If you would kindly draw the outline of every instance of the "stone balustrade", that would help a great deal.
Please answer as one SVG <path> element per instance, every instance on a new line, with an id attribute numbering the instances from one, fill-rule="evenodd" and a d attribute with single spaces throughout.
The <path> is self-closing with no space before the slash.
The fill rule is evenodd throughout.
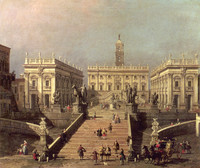
<path id="1" fill-rule="evenodd" d="M 19 121 L 13 120 L 8 119 L 0 118 L 0 131 L 5 131 L 11 133 L 15 133 L 24 134 L 40 136 L 41 130 L 39 125 L 34 124 L 26 122 Z"/>
<path id="2" fill-rule="evenodd" d="M 142 66 L 138 65 L 140 66 L 88 66 L 88 70 L 113 70 L 111 71 L 118 70 L 149 70 L 149 66 Z"/>
<path id="3" fill-rule="evenodd" d="M 196 59 L 171 59 L 167 60 L 166 62 L 164 62 L 160 65 L 152 70 L 151 74 L 153 75 L 160 71 L 168 66 L 185 66 L 190 65 L 199 66 L 198 64 L 198 60 Z"/>
<path id="4" fill-rule="evenodd" d="M 74 122 L 70 124 L 70 125 L 67 129 L 66 128 L 64 132 L 66 135 L 66 140 L 68 141 L 72 135 L 79 127 L 82 123 L 83 119 L 83 114 L 84 113 L 80 114 Z M 59 136 L 53 143 L 49 145 L 49 148 L 50 154 L 58 154 L 60 150 L 62 147 L 61 139 Z"/>
<path id="5" fill-rule="evenodd" d="M 164 137 L 175 137 L 180 135 L 184 135 L 192 133 L 195 133 L 195 130 L 196 120 L 191 120 L 193 121 L 187 121 L 182 123 L 178 123 L 171 126 L 166 127 L 162 129 L 158 130 L 159 137 L 162 139 Z"/>
<path id="6" fill-rule="evenodd" d="M 25 65 L 29 65 L 29 64 L 33 65 L 42 64 L 40 65 L 44 64 L 44 65 L 48 64 L 52 65 L 56 64 L 64 67 L 68 69 L 73 71 L 74 72 L 80 74 L 78 73 L 82 73 L 82 69 L 77 67 L 78 66 L 70 66 L 68 62 L 68 64 L 59 60 L 58 60 L 54 58 L 40 58 L 42 57 L 36 58 L 27 58 L 26 56 L 25 61 Z"/>

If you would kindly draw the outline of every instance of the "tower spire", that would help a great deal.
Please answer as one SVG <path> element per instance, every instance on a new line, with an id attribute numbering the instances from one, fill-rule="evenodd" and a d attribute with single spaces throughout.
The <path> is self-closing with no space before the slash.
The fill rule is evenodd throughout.
<path id="1" fill-rule="evenodd" d="M 120 40 L 120 33 L 118 36 L 118 40 Z"/>

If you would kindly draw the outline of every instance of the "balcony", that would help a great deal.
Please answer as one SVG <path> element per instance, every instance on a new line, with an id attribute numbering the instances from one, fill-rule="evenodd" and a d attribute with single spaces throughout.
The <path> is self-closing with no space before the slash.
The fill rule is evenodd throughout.
<path id="1" fill-rule="evenodd" d="M 30 86 L 30 90 L 37 90 L 37 86 Z"/>
<path id="2" fill-rule="evenodd" d="M 180 91 L 180 87 L 174 87 L 173 90 L 176 91 Z"/>
<path id="3" fill-rule="evenodd" d="M 50 90 L 51 88 L 51 86 L 44 86 L 45 91 L 46 90 Z"/>
<path id="4" fill-rule="evenodd" d="M 193 87 L 186 87 L 186 91 L 193 91 Z"/>

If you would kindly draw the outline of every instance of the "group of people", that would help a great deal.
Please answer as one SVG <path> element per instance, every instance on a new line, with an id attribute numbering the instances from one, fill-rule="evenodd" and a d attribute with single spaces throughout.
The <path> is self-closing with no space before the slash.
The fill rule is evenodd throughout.
<path id="1" fill-rule="evenodd" d="M 18 154 L 20 155 L 24 154 L 22 155 L 28 155 L 28 150 L 27 146 L 28 144 L 26 140 L 24 140 L 24 143 L 20 145 L 20 147 L 17 151 Z"/>
<path id="2" fill-rule="evenodd" d="M 103 143 L 99 148 L 98 152 L 95 148 L 91 155 L 93 158 L 94 164 L 97 164 L 98 158 L 98 154 L 100 158 L 100 162 L 103 162 L 104 161 L 103 159 L 104 155 L 106 157 L 105 161 L 108 161 L 109 161 L 109 159 L 111 155 L 111 149 L 108 144 L 104 147 Z M 81 160 L 83 160 L 84 154 L 85 151 L 86 153 L 86 149 L 81 145 L 80 145 L 77 152 L 78 152 L 80 159 Z M 124 151 L 121 147 L 121 150 L 119 154 L 120 158 L 120 164 L 122 164 L 123 165 L 126 158 L 125 153 L 124 155 Z M 113 149 L 115 152 L 116 155 L 118 153 L 116 152 L 120 149 L 118 141 L 116 140 L 113 145 Z"/>
<path id="3" fill-rule="evenodd" d="M 189 141 L 184 141 L 181 143 L 180 144 L 182 151 L 180 152 L 185 153 L 191 153 L 191 146 Z"/>
<path id="4" fill-rule="evenodd" d="M 99 128 L 96 132 L 93 133 L 96 133 L 99 138 L 103 137 L 103 139 L 106 139 L 107 133 L 107 131 L 104 127 L 103 129 Z"/>
<path id="5" fill-rule="evenodd" d="M 116 124 L 121 122 L 121 120 L 119 116 L 117 115 L 119 114 L 114 114 L 113 112 L 112 122 Z"/>

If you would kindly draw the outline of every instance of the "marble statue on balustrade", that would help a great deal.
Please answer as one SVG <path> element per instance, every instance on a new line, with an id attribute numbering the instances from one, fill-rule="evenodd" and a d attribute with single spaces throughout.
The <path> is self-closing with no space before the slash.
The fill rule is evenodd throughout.
<path id="1" fill-rule="evenodd" d="M 157 107 L 158 103 L 158 93 L 157 95 L 155 91 L 154 93 L 151 98 L 152 98 L 152 105 L 156 105 Z"/>
<path id="2" fill-rule="evenodd" d="M 158 93 L 157 95 L 155 91 L 153 95 L 152 93 L 151 100 L 151 104 L 150 111 L 153 112 L 159 112 L 158 105 Z"/>
<path id="3" fill-rule="evenodd" d="M 138 105 L 136 102 L 137 92 L 137 88 L 136 86 L 132 89 L 130 85 L 129 85 L 126 91 L 127 98 L 127 102 L 126 109 L 127 107 L 127 112 L 132 113 L 137 113 Z"/>
<path id="4" fill-rule="evenodd" d="M 52 112 L 59 113 L 61 113 L 60 99 L 60 95 L 59 91 L 55 91 L 53 95 L 53 102 L 54 104 L 52 106 Z"/>
<path id="5" fill-rule="evenodd" d="M 46 142 L 47 136 L 49 133 L 49 132 L 46 125 L 48 124 L 45 122 L 45 117 L 41 117 L 40 128 L 40 145 L 46 145 L 47 141 Z"/>
<path id="6" fill-rule="evenodd" d="M 129 84 L 128 87 L 126 90 L 126 94 L 127 100 L 126 98 L 127 103 L 131 103 L 132 95 L 132 88 Z"/>
<path id="7" fill-rule="evenodd" d="M 75 102 L 73 104 L 73 112 L 76 113 L 86 113 L 87 109 L 87 104 L 88 106 L 87 99 L 87 90 L 84 84 L 83 87 L 79 88 L 74 84 L 72 87 L 73 91 L 73 94 L 75 98 Z"/>
<path id="8" fill-rule="evenodd" d="M 56 92 L 54 92 L 53 96 L 54 104 L 60 104 L 60 94 L 57 90 Z"/>
<path id="9" fill-rule="evenodd" d="M 81 86 L 81 103 L 83 104 L 87 104 L 87 89 L 85 85 L 84 84 L 82 88 Z"/>

